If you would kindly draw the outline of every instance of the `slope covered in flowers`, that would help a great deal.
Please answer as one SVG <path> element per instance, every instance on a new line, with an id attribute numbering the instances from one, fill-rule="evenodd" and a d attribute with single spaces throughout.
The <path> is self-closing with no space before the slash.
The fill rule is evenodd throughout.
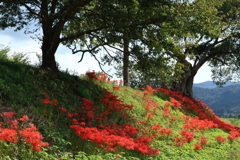
<path id="1" fill-rule="evenodd" d="M 160 88 L 153 89 L 149 85 L 141 91 L 134 91 L 131 96 L 141 100 L 140 106 L 134 106 L 134 103 L 129 102 L 129 104 L 124 102 L 125 95 L 131 93 L 130 89 L 113 85 L 112 88 L 105 89 L 105 94 L 99 100 L 97 104 L 87 99 L 82 98 L 83 103 L 79 109 L 74 112 L 69 112 L 63 108 L 59 108 L 66 116 L 70 118 L 73 123 L 70 127 L 80 139 L 91 141 L 104 150 L 114 152 L 119 150 L 124 151 L 135 151 L 140 152 L 136 155 L 143 154 L 139 158 L 153 157 L 162 159 L 161 153 L 165 151 L 158 144 L 164 144 L 180 150 L 186 146 L 190 148 L 190 158 L 196 154 L 200 160 L 201 150 L 208 149 L 209 147 L 216 146 L 215 153 L 217 148 L 227 142 L 234 143 L 233 141 L 237 141 L 240 134 L 240 128 L 234 126 L 226 123 L 216 116 L 212 110 L 201 101 L 182 96 L 181 92 L 176 92 Z M 105 75 L 97 76 L 93 71 L 87 74 L 89 80 L 95 80 L 97 85 L 104 85 L 107 78 Z M 164 97 L 168 101 L 158 103 L 152 96 Z M 221 150 L 215 158 L 227 157 L 227 155 L 221 155 Z M 211 132 L 214 134 L 209 134 Z"/>
<path id="2" fill-rule="evenodd" d="M 216 160 L 223 159 L 239 159 L 240 155 L 239 153 L 240 141 L 239 143 L 240 129 L 237 127 L 226 123 L 216 116 L 212 110 L 201 101 L 182 96 L 181 93 L 159 88 L 154 88 L 147 86 L 141 90 L 135 90 L 128 87 L 122 86 L 122 82 L 113 81 L 113 82 L 108 81 L 107 75 L 90 72 L 80 77 L 72 77 L 69 75 L 57 75 L 31 68 L 20 68 L 18 65 L 14 71 L 4 67 L 5 74 L 0 75 L 0 93 L 2 93 L 2 104 L 10 105 L 23 104 L 15 107 L 16 114 L 12 111 L 5 111 L 1 105 L 0 112 L 1 119 L 0 128 L 0 150 L 1 156 L 23 159 L 126 159 L 150 159 L 155 160 L 182 159 L 186 160 L 199 159 L 199 160 L 206 159 Z M 19 81 L 19 86 L 14 85 L 14 81 Z M 25 77 L 19 78 L 22 74 Z M 18 80 L 23 78 L 23 82 Z M 26 103 L 31 105 L 24 106 Z"/>

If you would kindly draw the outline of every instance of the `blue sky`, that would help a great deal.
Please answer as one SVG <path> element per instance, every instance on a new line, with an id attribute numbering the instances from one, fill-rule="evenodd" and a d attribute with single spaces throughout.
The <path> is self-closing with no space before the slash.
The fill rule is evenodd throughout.
<path id="1" fill-rule="evenodd" d="M 38 62 L 36 55 L 36 53 L 41 53 L 40 46 L 41 48 L 41 42 L 40 44 L 37 40 L 30 38 L 33 34 L 24 34 L 24 30 L 14 32 L 13 29 L 5 29 L 4 31 L 0 30 L 0 45 L 8 46 L 10 47 L 12 52 L 19 52 L 26 53 L 31 60 L 31 63 L 34 64 Z M 86 55 L 81 63 L 78 63 L 81 57 L 81 53 L 74 54 L 73 55 L 69 49 L 61 45 L 58 49 L 55 56 L 61 67 L 60 69 L 65 71 L 68 67 L 68 70 L 78 72 L 79 74 L 83 74 L 87 72 L 85 71 L 90 71 L 94 70 L 96 71 L 100 71 L 100 69 L 97 62 L 94 58 L 89 55 L 86 54 Z M 211 72 L 210 68 L 206 65 L 202 66 L 204 67 L 201 67 L 196 76 L 195 75 L 194 83 L 200 83 L 202 82 L 211 80 Z M 110 69 L 110 73 L 114 73 L 114 69 L 108 66 L 103 66 L 104 70 L 108 71 L 108 73 Z"/>

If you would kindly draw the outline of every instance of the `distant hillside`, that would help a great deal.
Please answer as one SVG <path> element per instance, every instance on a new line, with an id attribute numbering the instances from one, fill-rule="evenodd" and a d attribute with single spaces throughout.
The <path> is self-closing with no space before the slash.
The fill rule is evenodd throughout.
<path id="1" fill-rule="evenodd" d="M 207 105 L 211 107 L 217 115 L 230 114 L 240 114 L 240 83 L 234 83 L 230 82 L 224 87 L 223 88 L 213 87 L 213 85 L 211 85 L 211 81 L 208 81 L 201 84 L 194 85 L 193 90 L 194 95 L 196 99 L 199 99 L 206 103 Z M 197 86 L 201 86 L 201 88 L 199 87 L 195 87 Z"/>
<path id="2" fill-rule="evenodd" d="M 217 88 L 216 84 L 215 84 L 211 81 L 208 81 L 200 83 L 196 83 L 192 86 L 196 87 L 205 88 Z M 240 82 L 235 83 L 230 81 L 228 82 L 223 86 L 236 85 L 240 85 Z"/>

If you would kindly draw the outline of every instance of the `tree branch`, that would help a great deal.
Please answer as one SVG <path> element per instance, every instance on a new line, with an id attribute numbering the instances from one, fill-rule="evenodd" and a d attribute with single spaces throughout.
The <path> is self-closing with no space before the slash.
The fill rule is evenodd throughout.
<path id="1" fill-rule="evenodd" d="M 66 37 L 60 38 L 60 42 L 61 42 L 74 39 L 86 34 L 89 34 L 93 32 L 99 31 L 103 29 L 108 28 L 108 26 L 102 26 L 104 27 L 100 27 L 95 29 L 79 32 L 77 33 Z"/>
<path id="2" fill-rule="evenodd" d="M 100 44 L 102 45 L 97 45 L 94 47 L 90 49 L 86 50 L 80 50 L 82 49 L 78 50 L 71 49 L 73 54 L 80 52 L 84 52 L 83 53 L 87 52 L 91 52 L 98 48 L 99 47 L 103 45 L 106 45 L 104 44 Z M 75 46 L 75 48 L 76 48 L 76 47 Z M 89 47 L 88 46 L 88 48 L 89 48 Z"/>
<path id="3" fill-rule="evenodd" d="M 78 62 L 79 63 L 82 61 L 84 56 L 85 52 L 83 52 L 81 58 Z"/>
<path id="4" fill-rule="evenodd" d="M 217 57 L 213 57 L 211 58 L 221 62 L 223 66 L 224 65 L 230 66 L 229 65 L 229 64 L 224 61 L 226 60 L 221 60 L 221 59 Z"/>
<path id="5" fill-rule="evenodd" d="M 51 7 L 50 15 L 53 15 L 55 12 L 56 7 L 58 0 L 52 0 Z"/>
<path id="6" fill-rule="evenodd" d="M 42 16 L 38 13 L 37 13 L 32 9 L 25 3 L 21 0 L 18 0 L 27 10 L 33 14 L 38 15 L 36 16 L 40 17 Z"/>

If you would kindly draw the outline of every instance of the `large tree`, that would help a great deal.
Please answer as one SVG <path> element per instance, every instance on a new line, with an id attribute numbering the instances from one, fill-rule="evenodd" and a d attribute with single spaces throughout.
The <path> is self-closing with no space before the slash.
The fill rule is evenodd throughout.
<path id="1" fill-rule="evenodd" d="M 176 28 L 172 37 L 175 42 L 175 51 L 172 51 L 172 55 L 177 58 L 176 63 L 180 63 L 184 65 L 183 69 L 184 73 L 175 76 L 179 77 L 178 81 L 173 82 L 172 87 L 173 90 L 181 91 L 185 95 L 193 97 L 192 88 L 194 78 L 198 71 L 204 64 L 208 63 L 212 66 L 218 67 L 225 66 L 231 66 L 228 71 L 237 71 L 239 64 L 239 28 L 239 8 L 240 2 L 236 1 L 212 1 L 196 0 L 192 2 L 179 5 L 178 14 L 181 15 L 172 28 Z M 222 70 L 218 72 L 214 70 L 215 76 L 218 77 L 227 73 Z M 214 80 L 218 81 L 216 77 Z"/>
<path id="2" fill-rule="evenodd" d="M 68 44 L 69 47 L 69 42 L 74 42 L 76 39 L 85 41 L 91 41 L 91 39 L 84 39 L 86 35 L 90 35 L 94 33 L 98 33 L 102 30 L 108 28 L 119 28 L 124 25 L 117 27 L 116 20 L 122 16 L 121 12 L 117 13 L 116 7 L 119 4 L 123 6 L 126 5 L 132 5 L 137 4 L 137 1 L 131 0 L 127 1 L 115 0 L 111 1 L 99 0 L 34 0 L 3 0 L 0 4 L 1 11 L 0 20 L 0 26 L 3 30 L 8 27 L 15 27 L 16 30 L 19 30 L 30 24 L 34 24 L 37 29 L 41 29 L 42 33 L 42 37 L 40 39 L 42 42 L 42 68 L 50 68 L 53 70 L 57 70 L 55 58 L 55 54 L 58 47 L 61 44 L 59 43 Z M 88 48 L 85 50 L 94 50 Z M 70 31 L 73 29 L 74 27 L 74 31 Z M 120 23 L 124 23 L 123 21 Z"/>
<path id="3" fill-rule="evenodd" d="M 153 66 L 158 64 L 158 59 L 162 60 L 161 68 L 162 72 L 166 67 L 168 62 L 163 60 L 165 58 L 172 57 L 171 68 L 174 73 L 167 76 L 172 76 L 170 84 L 172 90 L 180 91 L 187 96 L 193 97 L 192 88 L 194 78 L 200 68 L 206 63 L 213 67 L 213 79 L 218 84 L 222 84 L 228 80 L 232 80 L 234 74 L 235 79 L 239 79 L 239 62 L 240 57 L 239 52 L 239 2 L 237 0 L 233 1 L 217 0 L 212 1 L 198 0 L 187 2 L 182 3 L 176 2 L 179 5 L 174 5 L 171 12 L 174 16 L 170 17 L 175 21 L 167 21 L 161 24 L 161 26 L 155 31 L 153 27 L 149 32 L 154 34 L 148 34 L 148 41 L 152 42 L 147 44 L 148 50 L 138 56 L 138 61 L 134 66 L 136 71 L 145 76 L 143 79 L 152 79 L 158 83 L 157 85 L 161 85 L 165 78 L 167 78 L 161 71 L 155 73 L 155 78 L 151 75 L 156 67 Z M 164 39 L 156 39 L 156 34 L 159 32 L 165 34 Z M 149 51 L 154 51 L 151 53 L 158 53 L 150 56 Z M 146 81 L 143 83 L 151 83 L 150 81 Z M 167 39 L 169 43 L 165 43 Z"/>

